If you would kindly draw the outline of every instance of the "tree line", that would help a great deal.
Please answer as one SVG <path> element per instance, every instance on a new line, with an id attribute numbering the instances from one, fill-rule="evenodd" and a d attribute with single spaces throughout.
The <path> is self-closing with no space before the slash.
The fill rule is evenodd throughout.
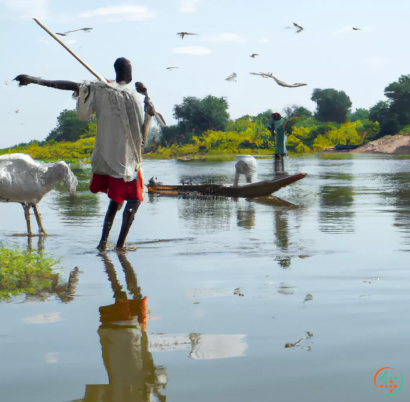
<path id="1" fill-rule="evenodd" d="M 353 138 L 353 142 L 364 142 L 376 139 L 386 135 L 393 135 L 402 132 L 410 131 L 410 75 L 402 75 L 398 80 L 388 85 L 384 90 L 385 99 L 378 102 L 369 109 L 361 108 L 351 111 L 352 103 L 350 98 L 345 92 L 330 88 L 326 89 L 315 88 L 310 99 L 316 103 L 316 108 L 313 112 L 302 106 L 294 105 L 285 107 L 282 114 L 289 118 L 295 118 L 286 128 L 289 139 L 292 143 L 292 136 L 300 139 L 309 149 L 316 150 L 313 144 L 321 141 L 320 135 L 324 138 L 336 130 L 346 130 L 356 126 L 358 138 Z M 165 127 L 162 131 L 162 135 L 153 140 L 151 144 L 145 144 L 152 150 L 156 150 L 159 146 L 166 147 L 177 145 L 198 144 L 201 137 L 210 132 L 240 133 L 241 122 L 248 120 L 256 124 L 252 130 L 266 130 L 272 124 L 268 116 L 273 112 L 269 109 L 255 116 L 244 116 L 235 120 L 230 120 L 228 109 L 228 102 L 226 98 L 209 95 L 201 99 L 194 97 L 184 97 L 182 103 L 174 106 L 173 115 L 178 123 Z M 79 121 L 76 110 L 65 110 L 57 117 L 57 125 L 49 134 L 44 141 L 34 141 L 40 146 L 50 142 L 72 142 L 96 136 L 97 127 L 95 115 L 87 122 Z M 265 147 L 269 146 L 266 137 L 260 146 Z M 358 123 L 345 128 L 341 127 L 348 123 Z M 340 141 L 349 141 L 339 134 Z M 252 134 L 254 138 L 259 136 L 257 131 Z M 235 122 L 240 122 L 234 131 Z M 274 143 L 271 137 L 269 147 Z M 247 143 L 238 145 L 246 147 Z M 30 144 L 18 144 L 21 146 Z M 249 145 L 253 142 L 248 140 Z M 251 149 L 256 145 L 252 144 Z"/>

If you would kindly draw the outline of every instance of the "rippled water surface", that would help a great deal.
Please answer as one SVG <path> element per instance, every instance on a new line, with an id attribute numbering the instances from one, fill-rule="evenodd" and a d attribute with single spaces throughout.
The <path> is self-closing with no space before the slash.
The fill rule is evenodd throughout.
<path id="1" fill-rule="evenodd" d="M 81 181 L 77 197 L 72 199 L 62 185 L 47 195 L 39 205 L 44 225 L 50 236 L 43 241 L 33 237 L 30 244 L 61 260 L 59 267 L 64 283 L 75 268 L 70 292 L 20 297 L 0 304 L 0 400 L 5 402 L 134 401 L 206 402 L 211 401 L 377 401 L 386 398 L 375 387 L 373 377 L 381 367 L 393 367 L 403 374 L 404 386 L 396 398 L 409 399 L 410 363 L 408 357 L 410 282 L 410 160 L 396 157 L 349 155 L 326 155 L 291 159 L 285 162 L 287 173 L 308 172 L 305 179 L 276 193 L 281 200 L 183 199 L 146 196 L 128 238 L 128 243 L 137 247 L 136 251 L 118 255 L 112 251 L 102 254 L 96 250 L 108 201 L 105 195 L 95 196 L 88 192 L 89 169 L 75 171 Z M 177 184 L 182 180 L 195 182 L 233 183 L 234 163 L 186 163 L 174 161 L 144 161 L 144 175 L 146 179 L 152 176 L 167 184 Z M 7 245 L 31 246 L 26 238 L 12 235 L 25 233 L 24 212 L 19 204 L 0 204 L 0 241 Z M 265 180 L 274 177 L 272 160 L 258 160 L 258 180 Z M 119 212 L 109 240 L 114 244 L 120 230 L 121 216 Z"/>

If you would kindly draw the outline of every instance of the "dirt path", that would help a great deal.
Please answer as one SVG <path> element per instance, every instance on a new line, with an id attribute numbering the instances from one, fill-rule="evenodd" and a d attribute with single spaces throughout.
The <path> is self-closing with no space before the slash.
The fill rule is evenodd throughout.
<path id="1" fill-rule="evenodd" d="M 397 135 L 393 136 L 386 136 L 379 139 L 366 144 L 349 152 L 356 153 L 381 153 L 403 155 L 410 155 L 410 135 Z"/>

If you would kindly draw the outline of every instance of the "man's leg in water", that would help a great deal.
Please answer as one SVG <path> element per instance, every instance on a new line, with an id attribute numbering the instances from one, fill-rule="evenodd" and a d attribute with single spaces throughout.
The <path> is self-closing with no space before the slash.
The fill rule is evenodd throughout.
<path id="1" fill-rule="evenodd" d="M 137 199 L 133 200 L 129 200 L 126 205 L 124 210 L 121 230 L 116 247 L 119 249 L 124 248 L 125 241 L 131 226 L 134 220 L 135 215 L 141 203 L 141 201 Z"/>
<path id="2" fill-rule="evenodd" d="M 103 227 L 102 236 L 99 244 L 97 248 L 101 250 L 105 250 L 107 245 L 108 237 L 112 226 L 117 212 L 121 204 L 115 201 L 111 200 L 106 214 Z"/>

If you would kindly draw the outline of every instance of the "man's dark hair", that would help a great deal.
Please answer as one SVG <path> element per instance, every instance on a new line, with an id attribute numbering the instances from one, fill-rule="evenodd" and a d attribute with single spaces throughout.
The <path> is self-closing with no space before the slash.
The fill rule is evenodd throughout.
<path id="1" fill-rule="evenodd" d="M 278 121 L 282 118 L 280 114 L 278 113 L 272 113 L 271 118 L 272 116 L 273 120 Z"/>
<path id="2" fill-rule="evenodd" d="M 132 80 L 132 68 L 131 64 L 129 60 L 123 57 L 119 58 L 115 61 L 114 66 L 116 74 L 116 81 L 118 82 L 125 81 L 128 85 Z"/>

